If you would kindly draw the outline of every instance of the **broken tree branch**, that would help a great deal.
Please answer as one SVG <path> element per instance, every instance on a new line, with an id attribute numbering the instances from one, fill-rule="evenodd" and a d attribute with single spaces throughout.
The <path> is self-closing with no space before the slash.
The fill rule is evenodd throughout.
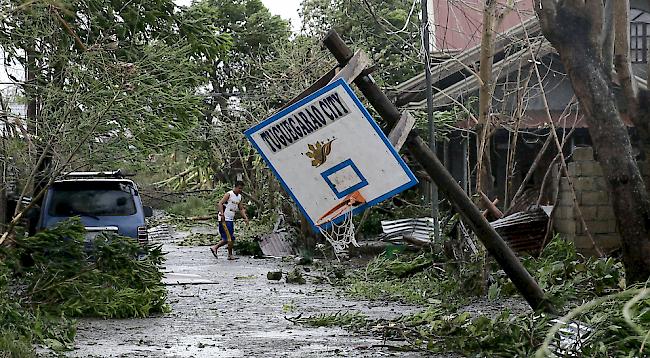
<path id="1" fill-rule="evenodd" d="M 551 129 L 551 135 L 556 145 L 561 162 L 561 173 L 566 176 L 570 186 L 577 213 L 585 231 L 586 236 L 589 238 L 597 254 L 601 257 L 603 256 L 603 252 L 596 243 L 588 228 L 581 210 L 578 204 L 577 196 L 570 176 L 569 175 L 566 159 L 563 152 L 563 146 L 560 142 L 558 137 L 557 132 L 550 110 L 547 97 L 542 78 L 539 72 L 538 66 L 535 65 L 534 68 L 540 90 L 540 93 L 546 116 Z M 530 52 L 533 63 L 537 63 L 537 58 L 531 48 Z M 529 48 L 532 46 L 528 35 L 526 38 Z"/>

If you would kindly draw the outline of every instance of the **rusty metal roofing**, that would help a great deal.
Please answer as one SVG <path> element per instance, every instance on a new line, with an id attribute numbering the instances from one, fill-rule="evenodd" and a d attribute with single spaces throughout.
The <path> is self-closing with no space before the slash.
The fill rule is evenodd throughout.
<path id="1" fill-rule="evenodd" d="M 530 211 L 516 213 L 490 223 L 492 226 L 501 236 L 515 252 L 520 253 L 526 252 L 535 255 L 539 253 L 543 249 L 548 228 L 548 223 L 549 217 L 542 208 L 538 208 Z"/>

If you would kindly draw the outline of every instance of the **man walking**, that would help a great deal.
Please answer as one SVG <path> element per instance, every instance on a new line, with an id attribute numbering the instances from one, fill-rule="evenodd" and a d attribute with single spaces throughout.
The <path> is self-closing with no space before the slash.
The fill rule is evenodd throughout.
<path id="1" fill-rule="evenodd" d="M 225 194 L 218 204 L 219 213 L 218 218 L 219 233 L 221 237 L 221 242 L 209 248 L 216 259 L 217 257 L 217 250 L 222 246 L 227 245 L 228 255 L 228 260 L 234 260 L 233 251 L 233 242 L 235 238 L 234 233 L 234 221 L 236 213 L 238 210 L 248 225 L 249 220 L 242 204 L 242 192 L 244 185 L 242 181 L 237 181 L 233 189 Z"/>

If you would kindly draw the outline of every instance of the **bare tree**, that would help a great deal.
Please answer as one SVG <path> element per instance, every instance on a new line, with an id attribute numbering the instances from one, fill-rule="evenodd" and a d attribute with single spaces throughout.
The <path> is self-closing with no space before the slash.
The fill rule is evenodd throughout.
<path id="1" fill-rule="evenodd" d="M 497 0 L 486 0 L 484 5 L 483 16 L 483 29 L 481 41 L 479 76 L 480 80 L 479 95 L 479 112 L 478 123 L 476 128 L 477 138 L 477 179 L 476 188 L 477 192 L 481 191 L 489 195 L 493 187 L 493 181 L 491 167 L 490 148 L 489 144 L 491 135 L 490 113 L 493 90 L 493 80 L 492 67 L 494 56 L 494 40 L 493 35 L 498 24 L 497 5 Z"/>
<path id="2" fill-rule="evenodd" d="M 605 5 L 602 0 L 585 1 L 577 0 L 535 0 L 535 9 L 540 21 L 544 35 L 558 51 L 586 119 L 597 158 L 602 167 L 612 199 L 623 247 L 623 258 L 628 282 L 642 282 L 650 278 L 650 201 L 632 149 L 630 137 L 621 115 L 625 110 L 637 127 L 642 137 L 647 139 L 649 131 L 647 107 L 648 92 L 636 90 L 628 57 L 628 23 L 629 0 L 615 0 L 614 19 L 616 32 L 615 45 L 615 65 L 618 83 L 623 87 L 627 103 L 619 104 L 614 93 L 615 81 L 610 70 L 612 65 L 605 62 L 604 52 L 603 29 L 605 25 Z"/>

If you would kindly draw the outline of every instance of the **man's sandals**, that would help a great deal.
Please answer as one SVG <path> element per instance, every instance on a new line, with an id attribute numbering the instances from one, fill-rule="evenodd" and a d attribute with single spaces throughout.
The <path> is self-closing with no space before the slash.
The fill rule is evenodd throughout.
<path id="1" fill-rule="evenodd" d="M 212 254 L 215 258 L 218 258 L 217 252 L 211 247 L 210 246 L 210 250 Z M 238 258 L 233 255 L 229 255 L 227 259 L 230 260 L 238 260 Z"/>

